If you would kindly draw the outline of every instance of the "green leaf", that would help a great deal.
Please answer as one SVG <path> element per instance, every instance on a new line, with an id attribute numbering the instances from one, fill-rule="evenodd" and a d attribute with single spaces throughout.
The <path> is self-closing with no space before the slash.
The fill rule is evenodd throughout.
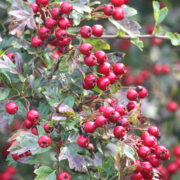
<path id="1" fill-rule="evenodd" d="M 1 119 L 0 117 L 0 129 L 3 129 L 7 124 L 11 124 L 14 119 L 14 115 L 12 115 L 8 114 L 6 111 L 0 114 Z"/>
<path id="2" fill-rule="evenodd" d="M 49 167 L 47 166 L 42 166 L 40 167 L 33 172 L 38 176 L 34 179 L 37 180 L 43 180 L 41 179 L 48 180 L 56 180 L 56 178 L 55 171 Z"/>
<path id="3" fill-rule="evenodd" d="M 50 107 L 51 106 L 46 103 L 48 102 L 41 102 L 40 100 L 39 104 L 38 111 L 41 115 L 41 119 L 46 119 L 48 114 L 49 114 Z"/>
<path id="4" fill-rule="evenodd" d="M 44 129 L 41 125 L 37 125 L 36 127 L 38 132 L 38 136 L 40 137 L 44 135 L 48 135 L 47 134 Z"/>
<path id="5" fill-rule="evenodd" d="M 98 51 L 99 50 L 104 50 L 102 49 L 106 50 L 110 50 L 110 45 L 104 41 L 100 39 L 83 39 L 85 42 L 91 44 L 93 46 L 94 50 Z"/>
<path id="6" fill-rule="evenodd" d="M 68 97 L 64 100 L 64 104 L 65 104 L 71 108 L 74 106 L 75 98 L 76 97 L 72 94 L 68 95 Z"/>
<path id="7" fill-rule="evenodd" d="M 10 88 L 6 88 L 0 87 L 0 101 L 5 99 L 6 97 L 7 99 L 7 95 L 8 96 L 11 89 Z"/>
<path id="8" fill-rule="evenodd" d="M 142 41 L 138 38 L 132 38 L 130 41 L 135 45 L 142 51 L 143 49 L 142 48 L 144 47 L 143 42 L 144 41 Z"/>
<path id="9" fill-rule="evenodd" d="M 121 83 L 118 81 L 115 82 L 115 83 L 110 86 L 110 92 L 113 94 L 117 93 L 118 89 L 119 91 L 121 87 Z"/>
<path id="10" fill-rule="evenodd" d="M 123 37 L 125 34 L 125 30 L 124 32 L 121 28 L 117 35 L 117 37 Z"/>
<path id="11" fill-rule="evenodd" d="M 27 113 L 27 110 L 24 106 L 22 102 L 18 101 L 14 101 L 18 106 L 19 110 L 18 108 L 17 114 L 22 116 L 26 117 Z"/>
<path id="12" fill-rule="evenodd" d="M 28 157 L 23 157 L 18 159 L 18 162 L 22 162 L 21 163 L 33 165 L 39 162 L 41 162 L 34 156 L 26 156 Z"/>
<path id="13" fill-rule="evenodd" d="M 164 35 L 167 37 L 171 39 L 171 41 L 172 45 L 177 46 L 179 46 L 180 44 L 180 34 L 175 33 L 173 34 L 172 32 L 168 32 Z"/>
<path id="14" fill-rule="evenodd" d="M 7 4 L 6 4 L 1 1 L 0 2 L 0 8 L 6 9 L 7 8 Z"/>
<path id="15" fill-rule="evenodd" d="M 6 159 L 7 162 L 8 160 L 8 165 L 12 165 L 12 166 L 14 169 L 17 165 L 19 163 L 12 158 L 12 154 L 10 153 L 9 153 Z"/>

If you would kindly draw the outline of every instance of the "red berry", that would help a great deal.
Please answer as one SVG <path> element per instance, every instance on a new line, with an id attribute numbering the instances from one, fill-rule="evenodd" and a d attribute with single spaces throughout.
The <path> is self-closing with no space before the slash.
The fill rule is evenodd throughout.
<path id="1" fill-rule="evenodd" d="M 93 144 L 91 143 L 89 143 L 88 148 L 88 150 L 90 153 L 94 151 L 94 149 L 95 149 Z"/>
<path id="2" fill-rule="evenodd" d="M 59 39 L 57 40 L 57 44 L 58 46 L 63 48 L 68 47 L 69 43 L 69 42 L 68 38 L 64 39 Z"/>
<path id="3" fill-rule="evenodd" d="M 113 18 L 118 21 L 119 21 L 123 20 L 125 16 L 124 11 L 123 9 L 118 8 L 116 9 L 115 10 L 113 14 Z"/>
<path id="4" fill-rule="evenodd" d="M 145 146 L 149 147 L 153 147 L 155 143 L 155 137 L 153 136 L 146 136 L 146 138 L 145 136 L 143 140 L 145 141 L 143 141 Z"/>
<path id="5" fill-rule="evenodd" d="M 50 146 L 51 142 L 51 140 L 49 136 L 45 135 L 41 136 L 38 140 L 38 143 L 41 148 L 45 148 L 49 146 Z"/>
<path id="6" fill-rule="evenodd" d="M 91 27 L 87 26 L 83 26 L 80 31 L 81 37 L 86 38 L 90 38 L 93 32 Z"/>
<path id="7" fill-rule="evenodd" d="M 134 109 L 138 103 L 135 101 L 129 101 L 127 107 L 128 111 L 130 111 Z"/>
<path id="8" fill-rule="evenodd" d="M 126 73 L 127 71 L 125 65 L 121 63 L 116 63 L 113 68 L 114 73 L 118 75 L 122 75 Z"/>
<path id="9" fill-rule="evenodd" d="M 150 126 L 148 129 L 148 131 L 151 135 L 156 137 L 160 135 L 159 129 L 155 126 Z"/>
<path id="10" fill-rule="evenodd" d="M 105 110 L 108 106 L 104 105 L 99 108 L 99 112 L 104 112 Z"/>
<path id="11" fill-rule="evenodd" d="M 26 153 L 23 153 L 19 155 L 19 158 L 26 157 Z"/>
<path id="12" fill-rule="evenodd" d="M 102 115 L 99 115 L 95 120 L 95 124 L 99 127 L 104 127 L 108 122 L 106 117 Z"/>
<path id="13" fill-rule="evenodd" d="M 51 34 L 50 30 L 48 29 L 49 28 L 43 27 L 39 29 L 39 36 L 44 39 L 49 37 Z"/>
<path id="14" fill-rule="evenodd" d="M 137 165 L 135 171 L 133 172 L 137 173 L 142 171 L 143 169 L 143 165 L 141 161 L 139 160 L 134 161 L 136 162 L 132 162 L 131 166 L 132 165 L 136 164 Z"/>
<path id="15" fill-rule="evenodd" d="M 69 50 L 69 47 L 65 46 L 67 47 L 58 47 L 58 52 L 61 53 L 66 53 L 67 50 Z"/>
<path id="16" fill-rule="evenodd" d="M 161 160 L 160 159 L 155 156 L 157 155 L 152 154 L 151 156 L 150 154 L 149 161 L 154 168 L 156 168 L 160 166 L 161 162 Z"/>
<path id="17" fill-rule="evenodd" d="M 26 155 L 27 156 L 31 156 L 32 154 L 30 150 L 29 149 L 26 153 L 25 151 Z"/>
<path id="18" fill-rule="evenodd" d="M 84 80 L 83 82 L 83 89 L 88 90 L 90 90 L 92 87 L 87 86 Z"/>
<path id="19" fill-rule="evenodd" d="M 141 99 L 142 99 L 148 96 L 148 92 L 147 89 L 141 86 L 138 86 L 136 89 L 136 90 L 138 94 L 138 98 Z M 140 88 L 139 89 L 139 87 L 140 87 Z"/>
<path id="20" fill-rule="evenodd" d="M 36 13 L 40 11 L 40 9 L 38 5 L 34 3 L 30 4 L 30 5 L 34 13 Z"/>
<path id="21" fill-rule="evenodd" d="M 151 41 L 151 45 L 161 46 L 163 42 L 163 40 L 162 39 L 152 38 L 151 37 L 150 43 Z"/>
<path id="22" fill-rule="evenodd" d="M 97 83 L 97 79 L 94 75 L 90 74 L 91 75 L 87 75 L 84 81 L 86 85 L 90 87 L 90 88 L 94 87 Z"/>
<path id="23" fill-rule="evenodd" d="M 179 105 L 174 101 L 170 101 L 167 105 L 167 109 L 171 112 L 175 112 L 179 107 Z"/>
<path id="24" fill-rule="evenodd" d="M 12 154 L 12 157 L 16 162 L 19 158 L 18 154 Z"/>
<path id="25" fill-rule="evenodd" d="M 156 63 L 155 65 L 154 63 L 153 69 L 153 73 L 156 75 L 160 75 L 162 71 L 162 64 Z"/>
<path id="26" fill-rule="evenodd" d="M 97 37 L 101 37 L 103 34 L 105 30 L 104 29 L 102 25 L 97 24 L 92 27 L 93 33 L 93 35 Z"/>
<path id="27" fill-rule="evenodd" d="M 127 112 L 127 111 L 126 107 L 122 104 L 119 104 L 115 106 L 115 110 L 120 113 L 121 116 L 124 116 Z"/>
<path id="28" fill-rule="evenodd" d="M 113 116 L 110 116 L 109 119 L 112 123 L 116 123 L 120 117 L 120 114 L 116 111 L 115 111 Z"/>
<path id="29" fill-rule="evenodd" d="M 121 41 L 119 45 L 119 48 L 124 51 L 128 51 L 129 50 L 131 46 L 131 42 L 127 39 L 125 39 Z"/>
<path id="30" fill-rule="evenodd" d="M 84 59 L 84 62 L 86 65 L 91 67 L 92 66 L 96 65 L 97 64 L 97 60 L 95 56 L 90 54 L 91 55 L 87 55 Z"/>
<path id="31" fill-rule="evenodd" d="M 124 137 L 126 133 L 126 131 L 124 127 L 120 126 L 116 126 L 114 129 L 113 133 L 115 137 L 119 139 Z"/>
<path id="32" fill-rule="evenodd" d="M 111 3 L 115 6 L 117 7 L 122 5 L 123 3 L 124 5 L 124 0 L 111 0 Z"/>
<path id="33" fill-rule="evenodd" d="M 36 36 L 32 38 L 31 43 L 33 47 L 38 48 L 42 47 L 43 43 L 43 41 L 40 37 Z"/>
<path id="34" fill-rule="evenodd" d="M 54 129 L 54 127 L 49 127 L 49 123 L 47 123 L 44 125 L 44 129 L 46 133 L 51 133 Z"/>
<path id="35" fill-rule="evenodd" d="M 137 172 L 139 173 L 136 173 L 131 176 L 131 180 L 144 180 L 142 179 L 143 177 L 141 173 L 142 172 Z"/>
<path id="36" fill-rule="evenodd" d="M 113 15 L 115 9 L 114 6 L 113 6 L 109 4 L 105 5 L 105 6 L 103 10 L 105 15 L 109 16 Z"/>
<path id="37" fill-rule="evenodd" d="M 124 4 L 125 3 L 129 2 L 129 0 L 124 0 Z"/>
<path id="38" fill-rule="evenodd" d="M 176 157 L 180 157 L 180 145 L 178 145 L 174 147 L 173 151 L 173 155 Z"/>
<path id="39" fill-rule="evenodd" d="M 105 52 L 101 51 L 95 51 L 97 52 L 93 55 L 97 58 L 97 62 L 101 64 L 105 62 L 105 60 L 106 62 L 108 58 Z"/>
<path id="40" fill-rule="evenodd" d="M 157 146 L 155 149 L 155 153 L 156 157 L 162 159 L 160 160 L 165 160 L 169 159 L 170 155 L 170 153 L 168 149 L 166 147 L 162 146 Z"/>
<path id="41" fill-rule="evenodd" d="M 111 84 L 114 84 L 116 80 L 116 76 L 117 77 L 115 73 L 111 72 L 107 75 L 106 74 L 106 78 L 108 78 Z"/>
<path id="42" fill-rule="evenodd" d="M 38 1 L 41 5 L 45 5 L 44 6 L 50 3 L 49 2 L 48 0 L 40 0 Z"/>
<path id="43" fill-rule="evenodd" d="M 169 64 L 163 64 L 162 67 L 161 71 L 163 71 L 160 73 L 164 74 L 168 74 L 171 70 L 171 66 L 170 68 Z"/>
<path id="44" fill-rule="evenodd" d="M 18 107 L 16 103 L 12 102 L 8 102 L 6 105 L 6 107 L 5 107 L 7 112 L 10 114 L 16 114 L 18 110 Z"/>
<path id="45" fill-rule="evenodd" d="M 40 117 L 40 115 L 38 111 L 34 110 L 30 110 L 29 112 L 28 110 L 27 116 L 28 120 L 32 121 L 30 122 L 37 121 L 38 121 Z"/>
<path id="46" fill-rule="evenodd" d="M 67 2 L 63 2 L 61 5 L 61 11 L 66 14 L 68 14 L 72 13 L 73 9 L 73 5 L 71 3 Z"/>
<path id="47" fill-rule="evenodd" d="M 55 7 L 51 10 L 51 14 L 54 19 L 57 19 L 61 18 L 62 14 L 62 13 L 60 8 Z"/>
<path id="48" fill-rule="evenodd" d="M 170 162 L 167 166 L 166 168 L 169 173 L 172 174 L 176 173 L 178 170 L 178 166 L 176 162 Z"/>
<path id="49" fill-rule="evenodd" d="M 61 18 L 60 20 L 59 18 L 58 25 L 61 29 L 65 29 L 65 30 L 71 27 L 71 25 L 70 21 L 66 18 Z"/>
<path id="50" fill-rule="evenodd" d="M 180 159 L 179 157 L 176 161 L 176 163 L 179 169 L 180 167 Z"/>
<path id="51" fill-rule="evenodd" d="M 85 131 L 89 133 L 93 133 L 95 130 L 95 122 L 90 121 L 86 122 L 86 123 L 84 127 Z"/>
<path id="52" fill-rule="evenodd" d="M 104 111 L 104 116 L 107 118 L 113 117 L 115 113 L 115 109 L 111 107 L 107 107 Z"/>
<path id="53" fill-rule="evenodd" d="M 150 73 L 151 72 L 147 69 L 142 69 L 141 73 L 140 73 L 145 79 L 149 77 Z"/>
<path id="54" fill-rule="evenodd" d="M 45 22 L 45 26 L 49 29 L 55 29 L 57 27 L 57 23 L 56 20 L 50 17 L 51 18 L 47 18 Z"/>
<path id="55" fill-rule="evenodd" d="M 65 172 L 62 172 L 58 175 L 57 180 L 71 180 L 71 177 L 69 173 Z"/>
<path id="56" fill-rule="evenodd" d="M 148 180 L 152 180 L 153 176 L 153 171 L 152 171 L 148 174 L 142 174 L 145 179 Z"/>
<path id="57" fill-rule="evenodd" d="M 57 38 L 58 39 L 62 40 L 67 38 L 67 32 L 63 29 L 58 29 L 55 34 Z"/>
<path id="58" fill-rule="evenodd" d="M 154 25 L 153 24 L 149 24 L 147 27 L 147 30 L 146 30 L 148 34 L 152 34 L 154 30 Z"/>
<path id="59" fill-rule="evenodd" d="M 145 137 L 150 136 L 151 135 L 147 132 L 145 132 L 141 134 L 141 138 L 143 141 Z"/>
<path id="60" fill-rule="evenodd" d="M 81 147 L 85 148 L 88 147 L 90 141 L 88 137 L 84 137 L 82 134 L 77 140 L 77 144 Z"/>
<path id="61" fill-rule="evenodd" d="M 98 79 L 97 85 L 99 89 L 104 91 L 109 89 L 110 87 L 110 83 L 109 79 L 105 77 L 102 77 Z"/>
<path id="62" fill-rule="evenodd" d="M 127 131 L 131 130 L 131 124 L 127 118 L 120 118 L 118 122 L 123 126 L 126 130 Z"/>
<path id="63" fill-rule="evenodd" d="M 110 64 L 106 62 L 103 63 L 98 66 L 98 71 L 103 74 L 107 75 L 112 71 L 112 67 L 111 64 Z"/>
<path id="64" fill-rule="evenodd" d="M 49 44 L 53 46 L 57 46 L 57 38 L 53 40 L 49 43 Z"/>
<path id="65" fill-rule="evenodd" d="M 37 136 L 38 134 L 37 128 L 36 127 L 32 127 L 31 132 L 33 134 Z"/>
<path id="66" fill-rule="evenodd" d="M 32 126 L 32 122 L 28 119 L 26 117 L 24 122 L 27 129 L 30 129 Z"/>
<path id="67" fill-rule="evenodd" d="M 5 55 L 8 56 L 9 58 L 9 60 L 10 58 L 12 62 L 15 63 L 15 59 L 16 55 L 13 53 L 10 52 Z"/>
<path id="68" fill-rule="evenodd" d="M 79 49 L 80 51 L 83 55 L 90 55 L 93 51 L 93 46 L 91 44 L 87 43 L 83 43 L 83 45 L 82 43 Z"/>
<path id="69" fill-rule="evenodd" d="M 128 91 L 127 94 L 127 98 L 130 100 L 134 101 L 138 99 L 138 94 L 134 89 L 133 91 L 132 89 Z"/>
<path id="70" fill-rule="evenodd" d="M 151 163 L 144 161 L 143 163 L 142 161 L 143 167 L 142 174 L 148 174 L 152 171 L 152 167 Z"/>
<path id="71" fill-rule="evenodd" d="M 151 153 L 151 152 L 150 148 L 145 146 L 141 146 L 138 150 L 138 154 L 140 158 L 144 159 L 149 157 Z"/>

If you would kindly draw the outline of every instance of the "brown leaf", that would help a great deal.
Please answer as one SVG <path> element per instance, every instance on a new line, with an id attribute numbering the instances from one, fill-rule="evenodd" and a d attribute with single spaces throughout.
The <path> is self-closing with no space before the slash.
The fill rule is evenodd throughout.
<path id="1" fill-rule="evenodd" d="M 15 141 L 15 143 L 14 141 L 12 145 L 11 143 L 11 146 L 6 150 L 10 152 L 12 147 L 20 144 L 20 142 L 19 141 Z"/>

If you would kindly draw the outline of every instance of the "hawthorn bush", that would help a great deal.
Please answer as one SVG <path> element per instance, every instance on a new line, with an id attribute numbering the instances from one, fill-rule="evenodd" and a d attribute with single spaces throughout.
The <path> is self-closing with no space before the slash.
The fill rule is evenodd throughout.
<path id="1" fill-rule="evenodd" d="M 141 27 L 137 22 L 127 19 L 138 12 L 126 4 L 129 0 L 111 0 L 106 4 L 95 1 L 90 2 L 86 0 L 80 1 L 60 1 L 37 0 L 36 3 L 18 1 L 13 1 L 11 9 L 8 13 L 11 17 L 11 22 L 8 33 L 12 36 L 3 39 L 1 43 L 0 60 L 1 83 L 0 108 L 1 116 L 0 129 L 5 128 L 7 124 L 11 124 L 14 119 L 23 118 L 24 122 L 11 135 L 8 140 L 9 144 L 7 162 L 14 167 L 21 163 L 34 165 L 35 180 L 43 179 L 60 180 L 92 179 L 125 180 L 162 179 L 160 166 L 161 162 L 169 159 L 170 153 L 167 148 L 159 144 L 160 132 L 156 126 L 151 126 L 147 123 L 148 117 L 143 116 L 140 108 L 142 104 L 141 100 L 148 96 L 148 90 L 141 85 L 143 75 L 145 81 L 149 76 L 147 69 L 143 69 L 140 76 L 134 81 L 134 77 L 130 76 L 130 70 L 121 62 L 125 56 L 125 52 L 112 52 L 106 53 L 102 50 L 110 50 L 110 46 L 105 39 L 125 39 L 120 46 L 126 52 L 130 46 L 128 40 L 142 50 L 144 39 L 150 39 L 151 44 L 160 46 L 163 39 L 169 41 L 176 46 L 180 45 L 179 34 L 170 32 L 162 34 L 160 25 L 168 13 L 167 7 L 161 7 L 157 1 L 153 1 L 155 24 L 147 27 L 147 34 L 141 35 L 139 31 Z M 94 23 L 92 27 L 88 25 L 88 20 L 99 20 L 108 21 L 117 28 L 118 33 L 114 35 L 108 35 L 100 21 Z M 153 68 L 154 75 L 167 74 L 171 71 L 168 65 L 155 64 Z M 10 166 L 6 171 L 11 173 L 1 173 L 1 179 L 11 179 L 16 171 Z M 173 112 L 177 110 L 178 106 L 177 102 L 170 102 L 167 107 L 169 111 Z M 167 166 L 170 175 L 178 170 L 171 164 Z M 24 53 L 29 54 L 27 59 L 22 58 Z M 133 83 L 137 87 L 127 87 Z M 126 85 L 122 86 L 123 80 Z"/>

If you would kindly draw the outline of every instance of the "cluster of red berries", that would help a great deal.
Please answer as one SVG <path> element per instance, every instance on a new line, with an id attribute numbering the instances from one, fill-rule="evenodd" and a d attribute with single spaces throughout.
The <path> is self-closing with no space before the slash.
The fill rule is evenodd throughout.
<path id="1" fill-rule="evenodd" d="M 131 180 L 142 180 L 143 178 L 149 180 L 150 180 L 154 177 L 153 168 L 158 168 L 160 165 L 162 160 L 166 160 L 169 159 L 170 155 L 170 154 L 169 150 L 166 147 L 159 145 L 158 146 L 157 139 L 160 134 L 159 129 L 155 126 L 150 126 L 148 129 L 148 131 L 141 134 L 141 141 L 140 139 L 137 145 L 139 147 L 138 152 L 138 156 L 144 161 L 138 160 L 136 160 L 137 167 L 136 168 L 133 175 L 131 176 Z M 135 162 L 131 163 L 134 164 L 134 163 Z"/>
<path id="2" fill-rule="evenodd" d="M 157 63 L 153 65 L 153 73 L 156 75 L 165 75 L 170 73 L 171 69 L 170 65 L 168 64 L 163 64 Z"/>
<path id="3" fill-rule="evenodd" d="M 13 166 L 7 166 L 5 170 L 0 173 L 0 179 L 3 180 L 9 180 L 13 179 L 17 171 L 17 169 L 12 167 Z"/>

